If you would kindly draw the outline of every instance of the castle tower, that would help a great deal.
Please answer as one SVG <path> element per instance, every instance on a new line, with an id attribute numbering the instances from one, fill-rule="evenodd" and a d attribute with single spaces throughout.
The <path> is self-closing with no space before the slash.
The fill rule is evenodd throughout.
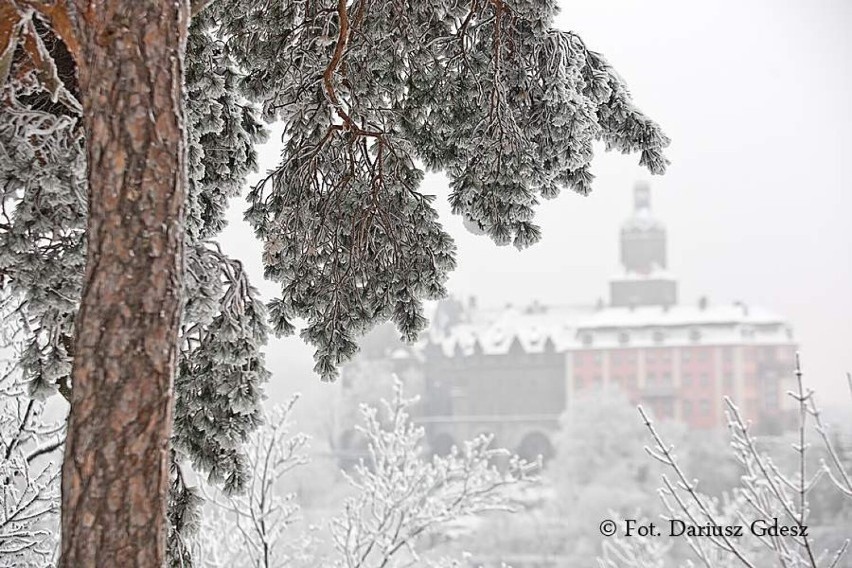
<path id="1" fill-rule="evenodd" d="M 634 210 L 632 216 L 624 222 L 621 229 L 620 252 L 621 263 L 623 267 L 623 275 L 610 281 L 611 305 L 615 307 L 631 307 L 647 305 L 658 305 L 669 306 L 677 303 L 677 281 L 665 271 L 667 267 L 666 252 L 666 231 L 664 225 L 652 216 L 649 184 L 639 181 L 634 188 Z"/>

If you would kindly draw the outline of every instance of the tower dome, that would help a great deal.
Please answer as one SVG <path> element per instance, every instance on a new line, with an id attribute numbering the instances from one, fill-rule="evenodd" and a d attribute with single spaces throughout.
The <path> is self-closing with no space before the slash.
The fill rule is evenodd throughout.
<path id="1" fill-rule="evenodd" d="M 622 275 L 610 282 L 611 302 L 612 306 L 673 305 L 677 300 L 677 283 L 666 271 L 667 266 L 666 251 L 666 230 L 664 224 L 653 216 L 651 208 L 650 185 L 645 182 L 637 182 L 634 187 L 634 209 L 632 215 L 621 225 L 620 258 L 623 269 Z"/>
<path id="2" fill-rule="evenodd" d="M 632 216 L 622 224 L 621 233 L 621 262 L 626 272 L 647 275 L 657 270 L 662 270 L 667 267 L 666 258 L 666 232 L 664 224 L 654 217 L 651 210 L 650 187 L 647 182 L 637 182 L 634 187 L 634 210 Z"/>

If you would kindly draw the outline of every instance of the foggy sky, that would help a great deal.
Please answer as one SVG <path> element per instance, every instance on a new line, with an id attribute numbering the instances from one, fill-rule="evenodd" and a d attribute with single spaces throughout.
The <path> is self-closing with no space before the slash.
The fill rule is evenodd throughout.
<path id="1" fill-rule="evenodd" d="M 806 378 L 824 403 L 849 399 L 844 373 L 852 368 L 852 64 L 852 3 L 845 0 L 715 0 L 711 3 L 676 0 L 564 0 L 558 26 L 578 32 L 592 50 L 602 52 L 627 82 L 639 107 L 661 125 L 673 141 L 667 154 L 673 163 L 665 177 L 650 176 L 638 166 L 638 155 L 605 154 L 600 147 L 592 166 L 597 178 L 588 198 L 568 191 L 539 207 L 537 219 L 545 235 L 540 243 L 523 252 L 468 234 L 446 204 L 447 184 L 442 176 L 429 176 L 422 191 L 439 195 L 439 210 L 458 247 L 458 268 L 449 281 L 449 291 L 456 296 L 476 295 L 486 305 L 542 303 L 590 304 L 607 295 L 609 278 L 618 271 L 618 235 L 621 222 L 631 213 L 633 181 L 646 178 L 652 184 L 652 209 L 668 228 L 670 270 L 679 277 L 681 303 L 690 303 L 706 295 L 711 304 L 738 301 L 767 308 L 787 318 L 800 345 Z M 272 341 L 267 352 L 273 376 L 270 394 L 276 398 L 294 390 L 312 391 L 321 397 L 324 387 L 312 373 L 311 349 L 294 337 Z M 231 224 L 222 237 L 224 248 L 245 262 L 267 297 L 275 293 L 276 285 L 261 282 L 260 245 L 242 220 L 245 203 L 238 199 L 230 212 Z M 261 170 L 275 166 L 279 146 L 272 142 L 261 151 Z"/>

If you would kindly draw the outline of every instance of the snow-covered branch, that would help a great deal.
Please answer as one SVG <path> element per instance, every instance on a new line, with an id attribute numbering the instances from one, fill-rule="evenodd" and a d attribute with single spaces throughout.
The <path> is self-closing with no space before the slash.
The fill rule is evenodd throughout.
<path id="1" fill-rule="evenodd" d="M 287 559 L 295 553 L 304 553 L 298 539 L 284 533 L 298 517 L 299 508 L 293 493 L 282 493 L 281 485 L 288 473 L 308 461 L 303 452 L 308 441 L 304 434 L 291 432 L 290 413 L 298 397 L 294 396 L 284 405 L 274 409 L 266 415 L 266 424 L 251 436 L 247 448 L 247 467 L 252 474 L 243 491 L 227 494 L 210 489 L 202 489 L 210 504 L 201 522 L 201 531 L 195 542 L 193 557 L 200 566 L 225 566 L 246 565 L 255 568 L 270 568 L 286 565 Z"/>
<path id="2" fill-rule="evenodd" d="M 377 408 L 362 406 L 364 425 L 361 429 L 369 444 L 369 460 L 361 462 L 348 477 L 357 494 L 346 501 L 342 514 L 332 520 L 331 531 L 338 556 L 337 565 L 349 568 L 383 568 L 403 556 L 416 563 L 418 558 L 416 547 L 418 539 L 454 520 L 493 511 L 512 511 L 513 507 L 506 490 L 532 481 L 540 464 L 526 462 L 504 450 L 490 448 L 491 438 L 484 435 L 453 449 L 448 456 L 435 455 L 430 460 L 423 455 L 424 429 L 411 422 L 408 410 L 416 399 L 404 399 L 401 384 L 397 382 L 392 401 L 385 401 L 381 416 Z M 495 459 L 509 457 L 508 465 L 502 472 L 494 463 Z"/>
<path id="3" fill-rule="evenodd" d="M 4 373 L 0 385 L 0 567 L 49 567 L 55 559 L 58 541 L 59 485 L 60 467 L 58 461 L 61 456 L 53 452 L 60 447 L 63 437 L 58 425 L 44 423 L 43 404 L 28 397 L 25 386 L 15 380 L 20 373 Z"/>
<path id="4" fill-rule="evenodd" d="M 787 394 L 795 401 L 798 411 L 796 438 L 793 447 L 796 466 L 793 472 L 786 471 L 764 450 L 752 432 L 751 423 L 744 418 L 737 405 L 726 396 L 725 401 L 733 455 L 744 470 L 739 484 L 722 503 L 698 491 L 698 480 L 690 479 L 679 464 L 673 447 L 666 443 L 642 407 L 638 409 L 655 444 L 646 450 L 652 457 L 666 466 L 673 474 L 673 480 L 663 474 L 660 496 L 672 519 L 680 519 L 693 526 L 706 526 L 709 534 L 694 536 L 688 533 L 684 536 L 701 564 L 709 568 L 734 565 L 752 567 L 766 565 L 768 551 L 774 564 L 786 568 L 836 568 L 850 546 L 848 538 L 837 550 L 820 554 L 815 550 L 809 528 L 810 496 L 821 480 L 826 477 L 842 496 L 850 497 L 850 476 L 834 445 L 814 400 L 814 392 L 803 385 L 801 366 L 797 357 L 796 372 L 796 390 Z M 810 416 L 814 419 L 814 428 L 823 444 L 826 457 L 815 471 L 809 471 L 807 429 Z M 626 539 L 605 551 L 601 566 L 630 566 L 611 559 L 617 547 L 633 549 L 634 555 L 642 552 L 642 539 Z M 787 535 L 751 530 L 755 523 L 776 521 L 788 527 Z M 733 525 L 748 527 L 738 539 L 724 529 Z"/>

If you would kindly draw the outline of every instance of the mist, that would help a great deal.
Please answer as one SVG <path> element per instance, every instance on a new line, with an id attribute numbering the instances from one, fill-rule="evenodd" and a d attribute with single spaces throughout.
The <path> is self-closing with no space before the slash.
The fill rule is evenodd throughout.
<path id="1" fill-rule="evenodd" d="M 460 298 L 477 297 L 481 305 L 592 304 L 608 295 L 608 280 L 619 271 L 618 248 L 619 226 L 632 210 L 632 188 L 637 179 L 650 181 L 653 213 L 668 229 L 668 268 L 679 279 L 680 303 L 690 304 L 705 296 L 711 305 L 738 302 L 765 308 L 787 319 L 801 352 L 806 381 L 824 401 L 849 402 L 845 373 L 852 369 L 852 189 L 852 85 L 852 4 L 839 0 L 815 3 L 787 0 L 693 2 L 610 0 L 594 2 L 563 2 L 558 25 L 579 32 L 591 49 L 602 52 L 630 85 L 636 104 L 660 123 L 673 142 L 667 153 L 672 163 L 665 176 L 648 176 L 636 158 L 598 149 L 593 163 L 594 191 L 586 197 L 567 191 L 539 206 L 536 219 L 544 233 L 541 242 L 524 251 L 495 246 L 487 237 L 470 234 L 447 206 L 448 182 L 442 175 L 429 174 L 421 191 L 438 195 L 437 206 L 458 247 L 458 266 L 448 282 L 449 294 Z M 272 340 L 268 349 L 272 379 L 269 390 L 273 399 L 293 390 L 326 391 L 312 371 L 311 349 L 297 337 Z M 225 250 L 244 261 L 267 297 L 275 295 L 276 285 L 262 281 L 261 246 L 242 219 L 245 202 L 235 199 L 222 240 Z M 280 131 L 273 129 L 272 140 L 261 149 L 261 172 L 276 166 L 280 146 Z"/>

